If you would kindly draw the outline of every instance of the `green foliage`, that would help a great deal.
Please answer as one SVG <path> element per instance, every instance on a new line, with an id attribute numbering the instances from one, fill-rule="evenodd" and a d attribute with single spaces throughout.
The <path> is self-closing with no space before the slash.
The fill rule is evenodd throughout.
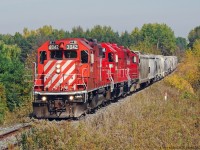
<path id="1" fill-rule="evenodd" d="M 141 41 L 137 43 L 137 45 L 129 47 L 133 50 L 140 51 L 141 53 L 148 54 L 159 54 L 157 55 L 161 54 L 161 51 L 156 49 L 157 48 L 148 41 L 146 39 L 145 41 Z"/>
<path id="2" fill-rule="evenodd" d="M 187 42 L 185 38 L 179 37 L 177 37 L 176 40 L 176 44 L 179 48 L 182 52 L 183 51 L 186 50 L 187 46 Z"/>
<path id="3" fill-rule="evenodd" d="M 154 23 L 156 24 L 144 24 L 141 29 L 140 32 L 138 28 L 135 28 L 132 32 L 131 34 L 133 38 L 134 45 L 132 45 L 132 48 L 135 50 L 144 51 L 148 53 L 160 54 L 161 53 L 164 55 L 170 55 L 174 53 L 176 48 L 176 42 L 175 38 L 174 33 L 170 27 L 169 27 L 165 24 L 160 24 Z"/>
<path id="4" fill-rule="evenodd" d="M 15 42 L 12 35 L 8 34 L 4 34 L 6 35 L 0 35 L 0 41 L 2 41 L 6 44 L 8 45 L 12 45 L 16 43 Z"/>
<path id="5" fill-rule="evenodd" d="M 120 45 L 122 45 L 126 47 L 130 47 L 132 44 L 132 40 L 133 42 L 132 36 L 126 31 L 123 33 L 122 34 L 120 37 Z"/>
<path id="6" fill-rule="evenodd" d="M 113 31 L 111 27 L 105 26 L 103 26 L 97 25 L 93 27 L 88 33 L 88 37 L 91 38 L 96 39 L 100 42 L 110 42 L 114 43 L 116 42 L 117 44 L 118 40 L 118 33 Z"/>
<path id="7" fill-rule="evenodd" d="M 7 109 L 6 101 L 6 97 L 5 88 L 3 84 L 1 82 L 0 84 L 0 124 L 2 124 L 4 120 Z"/>
<path id="8" fill-rule="evenodd" d="M 7 102 L 8 109 L 12 111 L 17 107 L 22 106 L 20 105 L 24 102 L 23 101 L 22 97 L 24 93 L 24 84 L 25 86 L 24 79 L 24 68 L 20 61 L 14 60 L 10 65 L 11 67 L 7 70 L 9 71 L 4 72 L 0 77 L 6 88 Z"/>
<path id="9" fill-rule="evenodd" d="M 11 61 L 13 59 L 15 59 L 19 57 L 21 52 L 21 49 L 19 48 L 15 45 L 8 45 L 4 44 L 1 40 L 0 43 L 0 57 L 3 59 L 7 59 Z"/>
<path id="10" fill-rule="evenodd" d="M 90 29 L 85 30 L 80 26 L 74 27 L 71 32 L 62 30 L 53 29 L 53 27 L 46 25 L 42 27 L 35 30 L 30 30 L 24 27 L 23 34 L 17 33 L 16 32 L 14 36 L 10 35 L 0 35 L 0 40 L 3 40 L 6 44 L 10 45 L 17 44 L 22 50 L 20 58 L 21 61 L 25 62 L 28 54 L 35 50 L 43 43 L 48 40 L 64 39 L 70 37 L 80 37 L 88 39 L 91 38 L 96 39 L 100 42 L 106 42 L 117 43 L 118 45 L 122 45 L 126 47 L 132 48 L 133 50 L 137 50 L 142 51 L 146 53 L 162 54 L 167 55 L 174 53 L 176 46 L 176 42 L 173 31 L 172 32 L 171 28 L 164 24 L 160 24 L 154 23 L 156 24 L 144 24 L 140 31 L 137 27 L 130 34 L 126 31 L 120 34 L 118 32 L 114 32 L 110 26 L 105 26 L 97 25 Z"/>
<path id="11" fill-rule="evenodd" d="M 23 62 L 25 62 L 26 56 L 27 58 L 27 54 L 28 54 L 32 51 L 32 47 L 30 41 L 29 41 L 19 33 L 17 31 L 13 37 L 13 38 L 15 42 L 15 45 L 16 43 L 21 50 L 20 60 Z"/>
<path id="12" fill-rule="evenodd" d="M 141 40 L 140 32 L 139 28 L 135 27 L 137 28 L 133 28 L 135 29 L 131 32 L 131 36 L 133 40 L 133 44 L 132 42 L 133 45 L 137 45 L 137 43 L 138 43 L 143 40 Z"/>
<path id="13" fill-rule="evenodd" d="M 198 39 L 200 39 L 200 26 L 198 26 L 196 27 L 190 31 L 188 37 L 189 41 L 189 45 L 188 45 L 191 49 L 193 46 L 194 42 Z"/>
<path id="14" fill-rule="evenodd" d="M 74 27 L 72 28 L 71 37 L 78 38 L 85 38 L 85 33 L 82 27 L 78 26 L 79 27 Z"/>
<path id="15" fill-rule="evenodd" d="M 25 83 L 24 82 L 24 65 L 20 62 L 19 58 L 21 50 L 20 49 L 20 48 L 15 45 L 7 45 L 2 42 L 0 42 L 0 52 L 1 50 L 0 57 L 0 80 L 5 88 L 6 99 L 7 107 L 8 107 L 10 111 L 12 111 L 17 107 L 21 106 L 22 102 L 23 104 L 23 98 L 21 98 L 27 94 L 27 93 L 24 92 L 24 87 Z"/>

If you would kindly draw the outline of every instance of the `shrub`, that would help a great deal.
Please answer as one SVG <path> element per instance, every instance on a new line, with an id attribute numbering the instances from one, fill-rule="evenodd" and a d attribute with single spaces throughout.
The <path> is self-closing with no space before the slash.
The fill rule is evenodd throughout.
<path id="1" fill-rule="evenodd" d="M 183 92 L 187 92 L 186 91 L 189 93 L 194 93 L 194 91 L 190 83 L 182 77 L 176 74 L 174 74 L 170 76 L 165 78 L 165 83 L 166 81 L 169 85 L 174 87 Z"/>
<path id="2" fill-rule="evenodd" d="M 4 88 L 3 84 L 0 83 L 0 123 L 1 125 L 4 121 L 5 115 L 7 110 L 6 101 L 5 86 Z"/>

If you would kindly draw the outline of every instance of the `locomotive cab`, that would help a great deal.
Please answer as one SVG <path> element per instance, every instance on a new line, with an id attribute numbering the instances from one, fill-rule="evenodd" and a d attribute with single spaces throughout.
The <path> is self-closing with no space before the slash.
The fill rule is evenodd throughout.
<path id="1" fill-rule="evenodd" d="M 102 62 L 102 70 L 104 77 L 103 75 L 104 80 L 108 80 L 106 81 L 111 82 L 116 83 L 117 82 L 117 78 L 116 74 L 117 68 L 118 56 L 116 51 L 111 47 L 109 43 L 101 43 L 102 47 L 103 47 L 104 51 Z"/>
<path id="2" fill-rule="evenodd" d="M 90 42 L 84 39 L 78 38 L 70 38 L 65 40 L 49 41 L 43 44 L 38 50 L 38 55 L 37 68 L 35 68 L 35 73 L 34 88 L 34 93 L 33 112 L 37 118 L 45 118 L 68 117 L 74 117 L 78 116 L 87 109 L 86 102 L 88 98 L 88 91 L 92 89 L 100 83 L 96 79 L 97 74 L 99 74 L 97 67 L 99 62 L 98 57 L 94 58 L 99 52 L 98 48 L 94 42 Z"/>

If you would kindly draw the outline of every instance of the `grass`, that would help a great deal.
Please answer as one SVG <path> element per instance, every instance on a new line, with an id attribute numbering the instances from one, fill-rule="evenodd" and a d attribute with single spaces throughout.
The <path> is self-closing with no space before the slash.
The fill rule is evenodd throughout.
<path id="1" fill-rule="evenodd" d="M 192 96 L 188 97 L 184 97 L 180 91 L 168 86 L 165 82 L 161 81 L 152 85 L 146 89 L 130 96 L 118 103 L 113 104 L 99 111 L 95 115 L 91 115 L 85 119 L 79 122 L 69 122 L 63 121 L 57 122 L 53 121 L 51 122 L 43 120 L 36 120 L 33 124 L 32 134 L 23 134 L 23 149 L 83 149 L 81 150 L 92 149 L 98 150 L 107 149 L 175 149 L 200 148 L 200 104 L 198 97 Z M 164 99 L 165 94 L 167 91 L 167 100 Z"/>
<path id="2" fill-rule="evenodd" d="M 8 110 L 6 113 L 4 122 L 1 125 L 0 123 L 0 127 L 4 127 L 15 124 L 20 123 L 30 122 L 30 118 L 28 117 L 29 115 L 32 111 L 32 106 L 30 101 L 28 102 L 27 102 L 22 106 L 21 107 L 16 109 L 12 112 L 8 112 Z"/>

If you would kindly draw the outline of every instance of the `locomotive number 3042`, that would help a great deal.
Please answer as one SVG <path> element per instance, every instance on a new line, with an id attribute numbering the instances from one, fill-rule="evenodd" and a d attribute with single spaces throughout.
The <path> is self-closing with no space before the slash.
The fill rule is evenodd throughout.
<path id="1" fill-rule="evenodd" d="M 66 44 L 66 49 L 70 50 L 73 49 L 78 49 L 78 45 L 76 44 L 68 44 L 67 46 Z"/>

